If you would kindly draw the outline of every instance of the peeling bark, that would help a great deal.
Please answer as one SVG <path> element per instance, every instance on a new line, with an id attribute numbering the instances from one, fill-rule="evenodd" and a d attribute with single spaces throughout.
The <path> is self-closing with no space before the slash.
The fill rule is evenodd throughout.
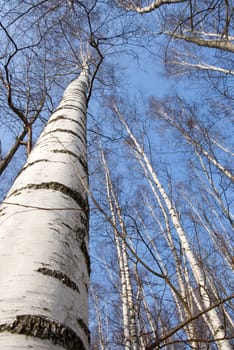
<path id="1" fill-rule="evenodd" d="M 56 270 L 52 270 L 48 268 L 42 267 L 41 267 L 37 269 L 37 272 L 39 272 L 45 275 L 50 276 L 56 278 L 66 285 L 67 286 L 71 288 L 79 293 L 80 293 L 79 289 L 75 282 L 74 282 L 65 274 L 61 272 Z"/>
<path id="2" fill-rule="evenodd" d="M 38 338 L 51 340 L 52 343 L 62 345 L 65 349 L 70 350 L 85 350 L 85 347 L 82 341 L 72 329 L 58 322 L 42 317 L 38 315 L 18 315 L 14 321 L 8 324 L 4 324 L 0 325 L 0 332 L 4 332 L 6 331 L 13 334 L 23 334 L 27 336 L 37 337 Z"/>
<path id="3" fill-rule="evenodd" d="M 34 184 L 29 184 L 25 187 L 21 188 L 19 188 L 13 192 L 8 196 L 8 200 L 12 196 L 16 196 L 20 194 L 25 190 L 30 189 L 51 189 L 55 191 L 59 191 L 64 194 L 74 199 L 81 208 L 85 215 L 86 214 L 88 213 L 87 199 L 83 199 L 82 195 L 77 191 L 74 191 L 70 188 L 61 183 L 53 182 L 47 182 L 49 183 L 44 182 L 46 183 Z"/>

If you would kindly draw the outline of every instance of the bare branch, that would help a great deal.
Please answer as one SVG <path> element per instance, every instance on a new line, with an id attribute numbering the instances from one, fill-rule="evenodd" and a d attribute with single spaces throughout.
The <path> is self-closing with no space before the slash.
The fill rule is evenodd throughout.
<path id="1" fill-rule="evenodd" d="M 160 340 L 160 342 L 162 342 L 166 340 L 183 328 L 186 325 L 192 321 L 200 317 L 206 313 L 222 304 L 226 303 L 228 301 L 232 300 L 234 297 L 234 295 L 229 296 L 229 297 L 222 299 L 219 300 L 208 308 L 196 314 L 183 322 L 170 331 L 166 334 L 161 337 L 159 341 L 158 339 L 157 342 L 152 343 L 146 347 L 146 350 L 153 350 Z"/>
<path id="2" fill-rule="evenodd" d="M 189 36 L 181 34 L 178 34 L 174 32 L 164 32 L 164 34 L 168 35 L 176 39 L 180 39 L 194 44 L 200 46 L 204 46 L 204 47 L 220 49 L 221 50 L 231 52 L 233 53 L 234 51 L 234 45 L 231 41 L 227 40 L 209 40 L 193 36 Z"/>
<path id="3" fill-rule="evenodd" d="M 158 0 L 154 1 L 149 5 L 144 7 L 140 7 L 138 6 L 132 1 L 119 0 L 117 3 L 129 11 L 134 11 L 140 14 L 147 13 L 151 12 L 159 8 L 164 5 L 170 4 L 181 3 L 186 1 L 188 0 Z"/>

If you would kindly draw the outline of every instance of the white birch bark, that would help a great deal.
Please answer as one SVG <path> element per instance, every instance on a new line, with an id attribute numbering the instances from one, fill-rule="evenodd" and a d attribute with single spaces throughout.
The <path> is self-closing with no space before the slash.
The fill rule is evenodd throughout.
<path id="1" fill-rule="evenodd" d="M 103 153 L 102 155 L 102 159 L 104 167 L 106 180 L 106 184 L 107 196 L 110 208 L 112 221 L 114 230 L 114 235 L 119 265 L 121 282 L 122 292 L 122 301 L 124 334 L 125 342 L 125 346 L 126 350 L 132 349 L 133 350 L 139 350 L 138 339 L 137 327 L 136 320 L 136 313 L 134 307 L 133 297 L 132 286 L 130 275 L 128 259 L 126 243 L 125 241 L 126 237 L 126 231 L 118 201 L 114 192 L 107 163 Z M 120 228 L 121 233 L 124 238 L 120 238 L 117 228 L 117 221 L 118 221 Z"/>
<path id="2" fill-rule="evenodd" d="M 194 302 L 194 298 L 192 293 L 188 291 L 192 290 L 187 270 L 185 267 L 183 272 L 182 269 L 182 265 L 175 246 L 171 232 L 170 224 L 169 220 L 168 215 L 164 207 L 161 199 L 154 186 L 153 181 L 149 178 L 146 167 L 140 156 L 136 152 L 136 157 L 142 168 L 147 179 L 149 183 L 154 196 L 163 215 L 165 223 L 165 230 L 162 224 L 156 217 L 154 212 L 150 204 L 146 203 L 149 208 L 151 215 L 157 223 L 163 235 L 174 258 L 175 265 L 176 275 L 181 297 L 181 299 L 179 299 L 177 294 L 175 294 L 174 289 L 170 288 L 174 299 L 176 303 L 177 309 L 181 322 L 183 322 L 185 317 L 188 319 L 192 316 L 192 310 Z M 188 323 L 188 324 L 185 328 L 186 334 L 187 332 L 188 339 L 196 339 L 196 333 L 192 323 Z M 156 247 L 152 241 L 151 243 L 156 255 L 160 261 L 160 265 L 163 266 L 164 275 L 168 275 L 163 264 Z M 197 349 L 199 345 L 195 342 L 192 342 L 191 345 L 194 349 Z M 184 303 L 181 306 L 181 301 Z"/>
<path id="3" fill-rule="evenodd" d="M 124 267 L 120 244 L 118 234 L 116 229 L 117 225 L 114 207 L 111 196 L 111 192 L 110 177 L 108 169 L 104 155 L 102 153 L 102 161 L 104 166 L 106 186 L 107 197 L 111 214 L 111 218 L 114 230 L 114 238 L 115 242 L 119 268 L 121 284 L 121 292 L 122 308 L 123 322 L 124 344 L 125 350 L 127 350 L 131 348 L 130 334 L 129 317 L 128 303 L 127 294 L 126 281 L 124 271 Z"/>
<path id="4" fill-rule="evenodd" d="M 234 182 L 234 175 L 227 169 L 221 164 L 212 156 L 196 141 L 190 137 L 187 133 L 183 132 L 183 134 L 187 141 L 193 145 L 195 149 L 198 149 L 208 160 L 209 161 L 221 172 L 233 182 Z"/>
<path id="5" fill-rule="evenodd" d="M 121 244 L 123 261 L 123 265 L 126 284 L 127 300 L 128 304 L 129 316 L 129 327 L 130 333 L 131 349 L 134 350 L 138 350 L 139 348 L 138 339 L 138 335 L 136 319 L 136 313 L 134 305 L 132 285 L 130 275 L 130 271 L 128 259 L 126 243 L 125 239 L 121 239 Z M 120 224 L 122 234 L 126 237 L 126 233 L 122 218 L 122 217 L 119 206 L 117 206 L 117 213 Z"/>
<path id="6" fill-rule="evenodd" d="M 175 301 L 180 321 L 182 322 L 186 319 L 188 319 L 192 316 L 193 302 L 194 302 L 193 298 L 192 289 L 188 276 L 186 269 L 184 271 L 184 279 L 183 277 L 181 265 L 174 243 L 172 238 L 169 221 L 166 212 L 158 195 L 151 181 L 151 183 L 153 192 L 157 199 L 159 206 L 163 213 L 164 219 L 166 222 L 166 232 L 160 221 L 156 216 L 150 203 L 147 200 L 147 206 L 149 209 L 151 215 L 157 223 L 162 233 L 166 240 L 170 250 L 174 258 L 177 280 L 180 291 L 181 298 L 179 300 L 178 296 L 170 286 L 169 286 L 173 297 Z M 145 234 L 148 239 L 151 243 L 155 255 L 156 255 L 165 276 L 168 275 L 166 268 L 161 258 L 157 248 L 153 240 L 151 240 L 148 232 L 146 230 Z M 192 323 L 188 323 L 185 327 L 185 331 L 189 339 L 196 339 L 196 333 Z M 190 342 L 193 349 L 198 349 L 198 343 L 194 342 Z M 167 234 L 169 236 L 167 239 Z M 183 303 L 180 301 L 183 300 Z"/>
<path id="7" fill-rule="evenodd" d="M 171 62 L 169 63 L 179 65 L 181 66 L 184 67 L 189 67 L 201 70 L 208 71 L 213 71 L 226 74 L 229 75 L 234 75 L 234 70 L 228 69 L 211 65 L 201 62 L 197 63 L 193 63 L 187 62 L 183 60 Z"/>
<path id="8" fill-rule="evenodd" d="M 200 37 L 196 36 L 196 33 L 193 34 L 193 36 L 189 35 L 181 34 L 173 32 L 169 32 L 165 31 L 164 34 L 166 34 L 176 39 L 180 39 L 197 45 L 205 47 L 218 49 L 226 51 L 233 53 L 234 51 L 234 45 L 231 39 L 225 40 L 222 39 L 218 40 L 207 39 Z M 204 33 L 206 34 L 204 35 L 208 37 L 208 33 Z"/>
<path id="9" fill-rule="evenodd" d="M 58 107 L 52 115 L 22 170 L 2 204 L 0 210 L 0 345 L 1 349 L 63 349 L 89 349 L 88 314 L 89 261 L 88 252 L 88 205 L 87 196 L 82 184 L 87 184 L 86 147 L 86 92 L 89 86 L 88 71 L 88 66 L 85 66 L 78 78 L 69 84 Z"/>
<path id="10" fill-rule="evenodd" d="M 101 314 L 101 311 L 99 305 L 99 301 L 97 296 L 95 293 L 94 289 L 92 287 L 90 288 L 95 310 L 97 322 L 98 333 L 98 337 L 99 349 L 101 350 L 105 350 L 105 339 L 103 329 Z"/>
<path id="11" fill-rule="evenodd" d="M 199 287 L 202 305 L 206 308 L 210 308 L 210 300 L 209 295 L 206 288 L 206 282 L 202 270 L 197 262 L 189 243 L 187 236 L 183 229 L 178 216 L 177 212 L 174 207 L 172 202 L 167 195 L 154 170 L 151 165 L 149 160 L 144 151 L 131 131 L 129 127 L 116 106 L 113 107 L 115 111 L 125 128 L 134 146 L 136 153 L 140 155 L 143 161 L 148 172 L 155 184 L 168 210 L 171 220 L 180 240 L 182 247 L 187 258 L 189 262 L 195 279 Z M 225 337 L 225 326 L 221 320 L 215 308 L 206 313 L 209 321 L 208 326 L 215 340 L 216 339 L 222 339 L 215 342 L 220 350 L 231 350 L 232 348 L 230 343 Z M 198 307 L 200 311 L 203 311 L 199 302 Z"/>
<path id="12" fill-rule="evenodd" d="M 133 272 L 135 272 L 134 273 L 138 288 L 138 299 L 142 301 L 145 313 L 147 318 L 150 331 L 153 335 L 157 336 L 157 328 L 158 326 L 153 319 L 152 314 L 149 307 L 146 296 L 145 297 L 144 287 L 141 279 L 138 272 L 137 265 L 135 264 Z M 146 345 L 146 339 L 142 336 L 141 335 L 139 341 L 140 339 L 141 348 L 144 349 Z M 145 326 L 144 324 L 140 326 L 142 327 L 145 332 L 145 334 L 148 330 Z M 140 308 L 141 308 L 139 305 L 138 310 L 139 315 L 141 311 Z"/>
<path id="13" fill-rule="evenodd" d="M 118 0 L 118 3 L 126 9 L 129 10 L 134 11 L 141 14 L 146 13 L 152 12 L 153 11 L 164 5 L 184 2 L 187 0 L 158 0 L 152 1 L 149 5 L 141 7 L 136 5 L 134 2 L 135 1 L 130 0 L 128 1 Z"/>
<path id="14" fill-rule="evenodd" d="M 234 224 L 234 217 L 231 213 L 229 209 L 225 204 L 223 200 L 222 195 L 220 195 L 219 191 L 215 185 L 214 180 L 212 175 L 208 169 L 210 168 L 209 164 L 208 163 L 208 168 L 205 164 L 202 157 L 196 149 L 195 152 L 197 156 L 205 175 L 210 185 L 210 189 L 207 190 L 207 191 L 215 200 L 218 204 L 225 217 L 227 218 L 232 226 L 233 228 Z M 199 177 L 200 177 L 199 173 L 198 176 Z M 205 182 L 203 181 L 201 180 L 201 182 Z M 205 185 L 207 188 L 206 184 Z"/>
<path id="15" fill-rule="evenodd" d="M 195 206 L 194 203 L 192 203 L 190 199 L 185 196 L 183 196 L 183 197 L 187 203 L 188 203 L 203 227 L 208 234 L 211 238 L 214 244 L 214 245 L 220 252 L 225 259 L 226 262 L 232 271 L 234 269 L 233 262 L 232 258 L 234 253 L 232 247 L 230 240 L 230 236 L 229 238 L 228 236 L 223 234 L 223 231 L 220 235 L 218 232 L 214 232 L 208 225 L 202 217 Z M 220 220 L 219 216 L 213 211 L 213 212 L 215 216 L 215 220 L 218 221 Z"/>
<path id="16" fill-rule="evenodd" d="M 142 161 L 138 155 L 136 155 L 139 162 L 142 167 L 146 177 L 149 183 L 154 196 L 156 200 L 163 215 L 163 216 L 165 223 L 166 228 L 165 231 L 159 220 L 156 218 L 151 206 L 149 205 L 148 205 L 152 216 L 156 221 L 158 224 L 171 252 L 172 252 L 174 258 L 176 271 L 177 280 L 178 284 L 182 297 L 185 302 L 186 298 L 186 287 L 184 283 L 183 275 L 180 262 L 180 258 L 179 257 L 172 237 L 169 219 L 165 209 L 164 208 L 161 200 L 152 182 L 147 175 L 147 171 Z"/>
<path id="17" fill-rule="evenodd" d="M 217 142 L 217 140 L 215 140 L 215 139 L 211 137 L 211 141 L 219 148 L 226 153 L 232 155 L 230 156 L 234 156 L 234 152 L 233 152 L 226 147 Z M 234 72 L 233 73 L 234 75 Z"/>

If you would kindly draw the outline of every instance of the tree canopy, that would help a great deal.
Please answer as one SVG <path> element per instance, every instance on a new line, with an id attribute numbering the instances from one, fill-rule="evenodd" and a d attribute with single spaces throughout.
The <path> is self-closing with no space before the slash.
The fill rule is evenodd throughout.
<path id="1" fill-rule="evenodd" d="M 13 0 L 8 2 L 0 1 L 0 101 L 1 105 L 0 132 L 0 169 L 1 181 L 0 194 L 2 201 L 31 151 L 38 137 L 58 103 L 68 83 L 76 78 L 82 70 L 84 61 L 88 63 L 90 84 L 87 96 L 87 129 L 89 188 L 85 189 L 90 205 L 89 241 L 91 265 L 90 312 L 91 349 L 132 349 L 136 350 L 165 349 L 207 349 L 218 350 L 231 349 L 234 344 L 233 333 L 233 271 L 234 263 L 233 240 L 233 184 L 234 180 L 233 161 L 233 96 L 234 8 L 231 1 L 185 0 L 130 1 L 118 0 Z"/>

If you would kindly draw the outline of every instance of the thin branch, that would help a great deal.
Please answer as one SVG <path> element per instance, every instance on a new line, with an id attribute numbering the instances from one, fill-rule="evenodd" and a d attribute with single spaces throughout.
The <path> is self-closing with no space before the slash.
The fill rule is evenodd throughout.
<path id="1" fill-rule="evenodd" d="M 210 40 L 204 39 L 197 37 L 193 36 L 189 36 L 182 34 L 178 34 L 174 32 L 164 32 L 164 34 L 168 35 L 176 39 L 180 39 L 194 44 L 200 46 L 211 48 L 214 48 L 234 53 L 234 45 L 231 41 L 221 40 Z"/>
<path id="2" fill-rule="evenodd" d="M 151 12 L 159 8 L 164 5 L 171 4 L 181 3 L 186 1 L 188 0 L 157 0 L 153 1 L 150 5 L 144 7 L 140 7 L 134 4 L 133 1 L 129 1 L 119 0 L 118 3 L 119 5 L 123 7 L 127 10 L 136 12 L 140 14 L 147 13 Z"/>
<path id="3" fill-rule="evenodd" d="M 162 342 L 166 340 L 183 328 L 189 323 L 198 318 L 206 313 L 222 304 L 227 303 L 225 302 L 229 301 L 234 298 L 234 294 L 232 294 L 232 295 L 226 298 L 219 300 L 208 308 L 205 309 L 186 320 L 175 327 L 171 330 L 165 335 L 155 342 L 152 343 L 146 347 L 146 350 L 152 350 L 157 346 L 159 341 Z M 213 341 L 217 341 L 221 339 L 216 339 Z"/>

